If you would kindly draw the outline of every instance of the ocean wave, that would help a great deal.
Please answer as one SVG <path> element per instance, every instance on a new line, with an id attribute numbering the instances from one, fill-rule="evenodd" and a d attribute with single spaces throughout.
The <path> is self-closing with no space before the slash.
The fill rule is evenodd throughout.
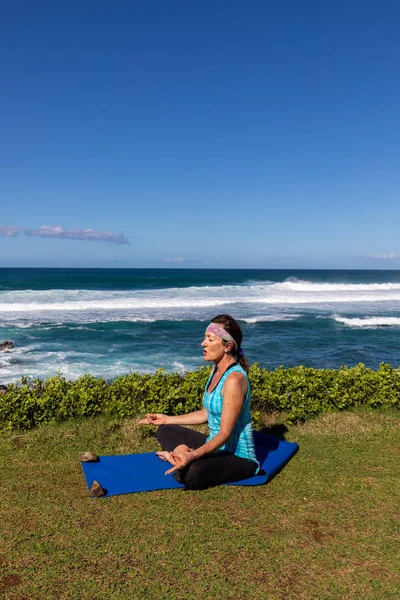
<path id="1" fill-rule="evenodd" d="M 69 380 L 75 380 L 90 372 L 93 376 L 108 379 L 112 379 L 131 372 L 154 373 L 159 366 L 159 360 L 152 354 L 147 362 L 137 362 L 130 357 L 121 356 L 106 360 L 90 352 L 75 352 L 70 350 L 60 351 L 46 351 L 42 349 L 28 360 L 6 360 L 0 354 L 1 383 L 6 385 L 19 381 L 22 375 L 32 378 L 45 378 L 54 376 L 56 373 L 60 373 Z M 189 361 L 185 364 L 180 361 L 173 361 L 169 364 L 162 365 L 167 371 L 184 373 L 198 367 L 198 361 Z"/>
<path id="2" fill-rule="evenodd" d="M 180 297 L 163 295 L 158 297 L 150 296 L 133 297 L 109 298 L 94 300 L 87 299 L 67 300 L 63 302 L 37 302 L 25 303 L 27 302 L 0 303 L 0 313 L 18 313 L 22 312 L 33 313 L 44 311 L 59 312 L 59 311 L 68 312 L 72 311 L 77 312 L 100 310 L 104 311 L 119 310 L 144 309 L 171 308 L 209 307 L 235 303 L 244 299 L 223 297 L 219 298 L 212 297 L 208 298 L 185 296 Z M 244 301 L 252 301 L 250 297 Z"/>
<path id="3" fill-rule="evenodd" d="M 161 320 L 195 320 L 204 319 L 206 313 L 224 310 L 235 311 L 244 317 L 254 319 L 263 304 L 269 310 L 308 305 L 326 309 L 331 305 L 361 303 L 384 303 L 400 301 L 400 283 L 347 284 L 317 283 L 290 278 L 282 283 L 252 282 L 246 285 L 194 286 L 183 288 L 170 288 L 154 290 L 121 291 L 91 290 L 61 290 L 0 292 L 0 310 L 1 326 L 6 327 L 11 322 L 21 329 L 29 328 L 31 324 L 57 321 L 61 324 L 69 321 L 82 323 L 126 320 L 134 322 L 151 322 Z"/>
<path id="4" fill-rule="evenodd" d="M 24 329 L 29 329 L 35 325 L 35 323 L 33 322 L 22 322 L 18 323 L 13 323 L 13 328 Z M 1 322 L 0 325 L 0 329 L 9 329 L 10 327 L 10 323 L 8 322 Z"/>
<path id="5" fill-rule="evenodd" d="M 269 280 L 261 280 L 253 279 L 249 279 L 247 280 L 241 284 L 242 288 L 244 286 L 257 286 L 270 285 L 274 285 L 276 282 Z"/>
<path id="6" fill-rule="evenodd" d="M 174 361 L 173 360 L 172 365 L 173 370 L 183 375 L 184 374 L 189 370 L 189 367 L 185 366 L 186 365 L 179 361 Z"/>
<path id="7" fill-rule="evenodd" d="M 85 315 L 83 319 L 84 325 L 77 322 L 60 321 L 54 322 L 43 322 L 39 315 L 37 320 L 25 321 L 6 321 L 0 324 L 0 329 L 10 329 L 31 330 L 40 329 L 41 332 L 45 331 L 60 330 L 82 330 L 91 331 L 94 329 L 89 325 L 95 325 L 99 323 L 106 325 L 107 323 L 114 324 L 117 322 L 126 323 L 154 323 L 161 319 L 154 317 L 136 316 L 138 317 L 124 317 L 120 315 L 99 315 Z M 182 320 L 178 318 L 172 319 L 166 320 Z"/>
<path id="8" fill-rule="evenodd" d="M 336 316 L 335 315 L 334 320 L 350 327 L 361 327 L 370 328 L 386 326 L 391 326 L 400 327 L 400 317 L 376 317 L 354 318 L 348 318 Z"/>
<path id="9" fill-rule="evenodd" d="M 277 289 L 307 292 L 364 292 L 385 291 L 400 290 L 400 283 L 379 283 L 361 284 L 333 283 L 312 282 L 295 278 L 289 278 L 281 283 L 277 283 L 273 286 Z"/>
<path id="10" fill-rule="evenodd" d="M 292 321 L 298 319 L 303 315 L 297 314 L 292 314 L 290 315 L 269 315 L 249 317 L 245 318 L 241 318 L 240 320 L 245 322 L 251 324 L 262 322 L 271 322 L 288 321 Z"/>

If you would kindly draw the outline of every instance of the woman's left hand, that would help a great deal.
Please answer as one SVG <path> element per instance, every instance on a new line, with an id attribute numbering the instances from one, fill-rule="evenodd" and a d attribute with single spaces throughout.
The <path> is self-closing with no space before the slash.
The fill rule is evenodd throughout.
<path id="1" fill-rule="evenodd" d="M 164 475 L 168 475 L 186 467 L 192 463 L 195 459 L 195 455 L 193 451 L 188 452 L 184 452 L 177 454 L 173 452 L 169 453 L 171 457 L 174 462 L 173 467 L 166 471 Z"/>

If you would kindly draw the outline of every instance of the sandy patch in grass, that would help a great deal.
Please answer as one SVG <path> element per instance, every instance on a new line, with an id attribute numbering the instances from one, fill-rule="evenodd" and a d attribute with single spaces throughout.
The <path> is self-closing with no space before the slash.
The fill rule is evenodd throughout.
<path id="1" fill-rule="evenodd" d="M 336 413 L 326 413 L 313 420 L 298 425 L 292 428 L 292 433 L 295 429 L 299 434 L 306 433 L 310 433 L 318 435 L 339 435 L 380 434 L 385 430 L 396 431 L 400 431 L 400 422 L 397 416 L 389 414 L 375 414 L 375 418 L 368 418 L 369 413 L 338 412 Z"/>

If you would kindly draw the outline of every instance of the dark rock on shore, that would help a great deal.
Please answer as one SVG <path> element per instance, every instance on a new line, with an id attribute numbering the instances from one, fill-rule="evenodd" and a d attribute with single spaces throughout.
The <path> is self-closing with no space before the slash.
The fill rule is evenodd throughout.
<path id="1" fill-rule="evenodd" d="M 0 351 L 5 351 L 14 348 L 14 343 L 8 340 L 7 340 L 5 341 L 0 343 Z"/>
<path id="2" fill-rule="evenodd" d="M 6 394 L 8 390 L 7 386 L 3 385 L 0 385 L 0 395 L 2 394 Z"/>

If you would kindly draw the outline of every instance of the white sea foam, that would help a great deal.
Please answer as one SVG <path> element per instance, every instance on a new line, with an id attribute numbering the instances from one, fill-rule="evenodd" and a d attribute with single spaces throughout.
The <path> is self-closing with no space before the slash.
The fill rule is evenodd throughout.
<path id="1" fill-rule="evenodd" d="M 293 314 L 289 315 L 265 315 L 243 318 L 241 320 L 247 323 L 252 324 L 262 322 L 268 322 L 291 321 L 301 317 L 301 314 Z"/>
<path id="2" fill-rule="evenodd" d="M 281 283 L 277 283 L 273 286 L 277 289 L 307 292 L 367 292 L 400 290 L 400 283 L 383 283 L 357 284 L 312 282 L 295 278 L 288 278 L 287 280 Z"/>
<path id="3" fill-rule="evenodd" d="M 333 318 L 338 322 L 346 325 L 350 327 L 357 327 L 372 328 L 386 326 L 391 326 L 400 327 L 400 317 L 377 317 L 355 318 L 348 318 L 336 316 Z"/>
<path id="4" fill-rule="evenodd" d="M 174 361 L 172 364 L 173 370 L 179 372 L 177 373 L 183 374 L 187 372 L 188 368 L 182 363 L 178 361 Z"/>
<path id="5" fill-rule="evenodd" d="M 60 325 L 67 323 L 83 324 L 109 321 L 152 322 L 160 320 L 203 320 L 208 318 L 211 312 L 231 312 L 250 322 L 281 320 L 299 317 L 282 314 L 281 309 L 285 312 L 305 306 L 323 310 L 336 310 L 333 306 L 358 304 L 384 303 L 388 310 L 395 308 L 400 300 L 400 283 L 342 284 L 309 282 L 291 278 L 281 283 L 251 281 L 245 285 L 197 286 L 151 290 L 108 291 L 102 290 L 54 290 L 38 291 L 26 290 L 0 293 L 0 321 L 2 327 L 28 328 L 35 325 L 54 326 L 55 321 Z M 279 311 L 276 316 L 273 311 Z"/>
<path id="6" fill-rule="evenodd" d="M 270 280 L 260 280 L 250 279 L 241 284 L 243 286 L 253 286 L 268 285 L 275 284 L 275 282 Z"/>

